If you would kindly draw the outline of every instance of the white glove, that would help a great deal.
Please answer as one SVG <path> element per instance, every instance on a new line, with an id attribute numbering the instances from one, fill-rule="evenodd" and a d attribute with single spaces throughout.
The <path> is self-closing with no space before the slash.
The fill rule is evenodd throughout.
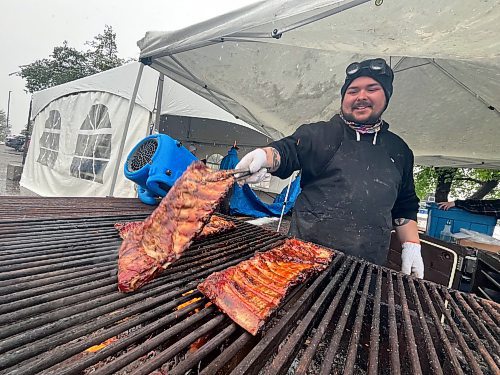
<path id="1" fill-rule="evenodd" d="M 258 148 L 245 155 L 237 165 L 236 168 L 237 169 L 249 170 L 252 174 L 237 182 L 241 185 L 245 183 L 253 184 L 261 182 L 265 178 L 267 174 L 267 157 L 266 153 L 262 148 Z M 236 174 L 234 178 L 239 178 L 240 174 Z"/>
<path id="2" fill-rule="evenodd" d="M 424 275 L 424 265 L 423 260 L 421 254 L 421 245 L 416 243 L 408 242 L 404 242 L 402 245 L 402 267 L 401 271 L 406 274 L 415 276 L 418 278 L 423 279 Z"/>

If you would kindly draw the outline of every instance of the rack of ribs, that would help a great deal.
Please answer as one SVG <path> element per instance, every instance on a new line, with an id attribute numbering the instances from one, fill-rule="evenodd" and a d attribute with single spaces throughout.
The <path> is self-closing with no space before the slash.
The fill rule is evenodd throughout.
<path id="1" fill-rule="evenodd" d="M 261 329 L 266 321 L 281 303 L 292 286 L 302 282 L 312 275 L 325 269 L 332 260 L 333 252 L 321 247 L 295 239 L 287 239 L 284 244 L 266 252 L 257 253 L 251 258 L 223 271 L 214 273 L 198 285 L 198 289 L 214 303 L 235 322 L 253 335 L 257 334 Z"/>
<path id="2" fill-rule="evenodd" d="M 203 227 L 202 232 L 194 239 L 200 239 L 219 234 L 232 230 L 236 228 L 236 224 L 233 222 L 222 218 L 217 216 L 211 216 L 209 222 Z M 138 226 L 142 227 L 144 222 L 142 221 L 134 221 L 130 222 L 119 222 L 114 224 L 115 229 L 119 231 L 119 236 L 123 239 L 127 238 L 134 228 L 138 227 Z"/>
<path id="3" fill-rule="evenodd" d="M 213 171 L 200 162 L 193 162 L 177 181 L 150 216 L 144 220 L 143 225 L 138 225 L 133 228 L 123 241 L 119 250 L 118 271 L 118 289 L 123 292 L 134 291 L 152 279 L 180 257 L 183 251 L 187 249 L 197 235 L 202 231 L 203 227 L 209 220 L 211 215 L 234 182 L 234 176 L 228 171 Z"/>

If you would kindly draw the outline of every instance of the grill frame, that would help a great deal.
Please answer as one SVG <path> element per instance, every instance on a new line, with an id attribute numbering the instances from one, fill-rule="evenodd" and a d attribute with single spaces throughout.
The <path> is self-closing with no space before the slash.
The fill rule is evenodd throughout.
<path id="1" fill-rule="evenodd" d="M 0 373 L 18 374 L 43 373 L 71 374 L 98 365 L 94 373 L 147 373 L 177 358 L 182 358 L 168 373 L 179 374 L 200 366 L 200 373 L 266 374 L 287 373 L 291 365 L 297 373 L 315 373 L 318 360 L 335 367 L 323 372 L 340 371 L 347 373 L 385 373 L 388 367 L 393 373 L 482 373 L 495 372 L 499 365 L 500 311 L 499 305 L 428 282 L 415 279 L 391 270 L 337 253 L 328 269 L 292 291 L 278 315 L 269 323 L 263 336 L 253 337 L 234 324 L 214 307 L 205 307 L 206 297 L 178 311 L 174 307 L 202 294 L 198 292 L 183 296 L 213 271 L 219 271 L 250 257 L 256 251 L 263 251 L 279 244 L 285 237 L 239 221 L 237 231 L 211 237 L 195 243 L 188 252 L 159 278 L 135 293 L 125 295 L 116 291 L 116 258 L 120 240 L 112 225 L 118 221 L 131 221 L 144 218 L 144 214 L 100 218 L 39 220 L 0 223 L 0 294 L 9 301 L 0 305 Z M 121 334 L 125 335 L 96 353 L 81 355 L 83 350 Z M 186 352 L 192 342 L 206 334 L 208 341 L 192 354 Z M 322 357 L 321 344 L 329 347 Z M 364 348 L 367 334 L 370 338 L 368 349 Z M 149 352 L 155 352 L 153 358 L 143 359 Z M 371 316 L 376 324 L 366 324 Z"/>

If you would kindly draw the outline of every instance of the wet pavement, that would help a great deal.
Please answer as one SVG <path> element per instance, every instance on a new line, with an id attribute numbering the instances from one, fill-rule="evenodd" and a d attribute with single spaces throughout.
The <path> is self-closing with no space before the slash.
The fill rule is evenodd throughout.
<path id="1" fill-rule="evenodd" d="M 18 152 L 11 148 L 7 147 L 4 145 L 0 145 L 0 195 L 21 195 L 19 181 L 15 181 L 7 180 L 7 164 L 16 164 L 21 165 L 22 161 L 22 152 Z"/>

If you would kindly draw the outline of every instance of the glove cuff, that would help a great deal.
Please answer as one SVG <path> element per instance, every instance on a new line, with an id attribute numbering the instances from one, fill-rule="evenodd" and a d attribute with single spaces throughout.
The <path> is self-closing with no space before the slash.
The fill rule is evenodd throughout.
<path id="1" fill-rule="evenodd" d="M 402 245 L 403 250 L 413 251 L 417 251 L 420 252 L 421 250 L 421 246 L 419 243 L 409 242 L 404 242 Z"/>

